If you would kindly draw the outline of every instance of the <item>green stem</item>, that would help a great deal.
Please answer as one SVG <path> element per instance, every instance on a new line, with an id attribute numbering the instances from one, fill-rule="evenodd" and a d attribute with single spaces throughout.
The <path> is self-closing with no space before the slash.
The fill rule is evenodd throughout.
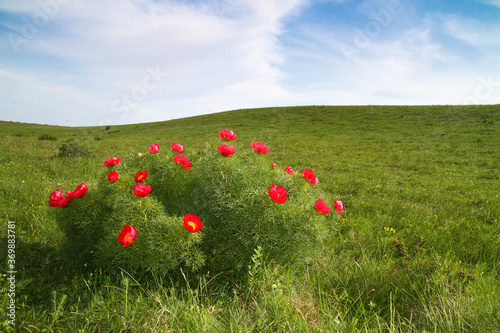
<path id="1" fill-rule="evenodd" d="M 253 170 L 256 164 L 258 159 L 259 153 L 257 153 L 253 164 L 252 166 L 252 170 Z"/>
<path id="2" fill-rule="evenodd" d="M 116 183 L 117 183 L 125 189 L 127 189 L 126 185 L 124 184 L 119 180 L 117 180 Z"/>
<path id="3" fill-rule="evenodd" d="M 227 186 L 227 173 L 226 169 L 227 159 L 229 157 L 225 157 L 224 160 L 224 175 L 225 183 Z"/>
<path id="4" fill-rule="evenodd" d="M 84 197 L 86 197 L 99 214 L 103 217 L 104 217 L 104 216 L 93 200 L 94 199 L 91 199 L 88 195 L 87 193 Z"/>
<path id="5" fill-rule="evenodd" d="M 141 210 L 144 216 L 144 219 L 147 224 L 147 216 L 144 210 L 143 205 L 143 199 L 145 198 L 141 197 L 140 202 Z"/>

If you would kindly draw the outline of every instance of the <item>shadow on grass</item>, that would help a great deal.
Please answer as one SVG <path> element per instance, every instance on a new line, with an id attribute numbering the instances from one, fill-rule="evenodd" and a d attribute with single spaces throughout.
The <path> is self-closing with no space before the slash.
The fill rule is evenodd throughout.
<path id="1" fill-rule="evenodd" d="M 40 243 L 27 243 L 18 239 L 16 243 L 15 254 L 15 263 L 13 269 L 7 266 L 7 246 L 3 247 L 0 251 L 2 258 L 6 258 L 3 262 L 3 271 L 8 273 L 5 278 L 10 276 L 10 271 L 14 270 L 16 302 L 18 308 L 29 307 L 46 307 L 48 302 L 53 298 L 54 292 L 65 294 L 77 295 L 80 293 L 86 293 L 85 284 L 76 282 L 74 278 L 83 276 L 92 271 L 90 267 L 79 267 L 66 261 L 55 247 Z M 0 243 L 7 244 L 7 238 L 0 238 Z M 6 284 L 9 281 L 5 280 L 2 285 Z"/>

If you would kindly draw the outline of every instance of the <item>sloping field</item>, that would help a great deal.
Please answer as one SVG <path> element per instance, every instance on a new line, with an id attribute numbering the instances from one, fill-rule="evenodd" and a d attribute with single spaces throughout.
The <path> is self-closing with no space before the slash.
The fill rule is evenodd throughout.
<path id="1" fill-rule="evenodd" d="M 2 313 L 10 313 L 11 298 L 16 300 L 15 319 L 4 317 L 3 328 L 7 331 L 38 332 L 43 330 L 96 332 L 105 331 L 143 332 L 155 331 L 222 332 L 336 332 L 489 332 L 500 331 L 500 105 L 477 106 L 307 106 L 240 110 L 162 122 L 119 126 L 75 128 L 0 122 L 0 225 L 2 272 L 10 271 L 7 261 L 9 230 L 15 230 L 15 297 L 10 297 L 13 283 L 9 273 L 1 276 Z M 72 268 L 62 260 L 59 251 L 65 236 L 57 227 L 48 199 L 55 188 L 75 188 L 79 183 L 93 181 L 102 171 L 104 159 L 115 156 L 132 159 L 154 142 L 167 151 L 174 140 L 190 150 L 201 149 L 205 143 L 218 138 L 218 131 L 226 128 L 237 133 L 236 151 L 250 150 L 250 142 L 259 141 L 270 147 L 267 158 L 281 169 L 291 165 L 298 174 L 306 168 L 313 169 L 319 180 L 318 187 L 344 202 L 345 213 L 327 245 L 316 259 L 297 266 L 281 267 L 265 264 L 265 258 L 256 255 L 251 279 L 243 283 L 206 273 L 190 274 L 182 271 L 181 279 L 170 277 L 148 281 L 136 281 L 131 277 L 117 278 L 98 272 Z M 39 140 L 45 134 L 58 140 Z"/>

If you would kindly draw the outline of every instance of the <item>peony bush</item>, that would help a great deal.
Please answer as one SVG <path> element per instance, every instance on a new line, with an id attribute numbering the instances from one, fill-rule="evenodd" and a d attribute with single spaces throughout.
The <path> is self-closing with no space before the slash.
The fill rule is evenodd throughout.
<path id="1" fill-rule="evenodd" d="M 66 241 L 63 247 L 64 254 L 77 265 L 88 265 L 116 274 L 122 269 L 138 276 L 147 272 L 162 276 L 178 268 L 188 268 L 194 271 L 202 269 L 216 273 L 237 274 L 245 272 L 257 247 L 261 248 L 267 260 L 282 264 L 306 259 L 317 254 L 329 233 L 336 229 L 338 216 L 344 213 L 341 200 L 332 200 L 316 186 L 320 182 L 312 170 L 306 169 L 300 174 L 295 172 L 291 166 L 279 167 L 268 159 L 270 149 L 261 142 L 251 142 L 246 149 L 226 145 L 227 141 L 236 140 L 236 133 L 226 129 L 219 132 L 220 143 L 204 145 L 203 149 L 195 151 L 176 142 L 172 143 L 169 149 L 162 149 L 158 143 L 150 145 L 145 153 L 138 153 L 136 157 L 127 160 L 113 156 L 103 162 L 101 175 L 93 182 L 84 183 L 63 195 L 59 188 L 51 194 L 48 204 L 54 208 L 58 225 L 66 233 Z M 329 201 L 336 212 L 328 206 Z"/>

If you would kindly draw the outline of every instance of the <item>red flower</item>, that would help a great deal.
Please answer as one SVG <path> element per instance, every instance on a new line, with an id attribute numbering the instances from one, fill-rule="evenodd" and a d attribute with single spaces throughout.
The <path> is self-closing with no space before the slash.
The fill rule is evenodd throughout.
<path id="1" fill-rule="evenodd" d="M 63 196 L 59 201 L 58 203 L 59 207 L 66 207 L 70 204 L 73 199 L 73 196 Z"/>
<path id="2" fill-rule="evenodd" d="M 269 194 L 273 201 L 274 201 L 279 204 L 286 202 L 287 198 L 286 199 L 287 191 L 283 186 L 278 186 L 277 188 L 275 184 L 272 184 L 269 189 Z"/>
<path id="3" fill-rule="evenodd" d="M 72 196 L 76 198 L 80 198 L 84 196 L 87 193 L 88 189 L 88 185 L 85 183 L 81 183 L 83 184 L 78 185 L 76 189 L 72 192 Z"/>
<path id="4" fill-rule="evenodd" d="M 137 234 L 136 228 L 134 226 L 126 225 L 122 228 L 120 235 L 119 233 L 118 239 L 119 243 L 124 244 L 124 247 L 129 247 L 127 246 L 133 245 L 132 244 L 136 238 Z"/>
<path id="5" fill-rule="evenodd" d="M 192 214 L 186 214 L 183 219 L 184 225 L 184 227 L 190 231 L 190 232 L 195 233 L 199 231 L 203 226 L 202 222 L 196 215 Z"/>
<path id="6" fill-rule="evenodd" d="M 318 178 L 314 175 L 313 171 L 309 169 L 305 169 L 302 174 L 307 180 L 309 183 L 313 184 L 317 184 L 318 182 Z"/>
<path id="7" fill-rule="evenodd" d="M 50 195 L 49 204 L 50 207 L 57 207 L 59 206 L 59 202 L 62 198 L 63 196 L 62 192 L 58 189 L 55 190 L 57 191 L 55 191 Z"/>
<path id="8" fill-rule="evenodd" d="M 103 162 L 106 167 L 110 167 L 115 165 L 121 162 L 121 158 L 120 158 L 112 157 L 114 158 L 109 158 L 105 161 Z"/>
<path id="9" fill-rule="evenodd" d="M 118 180 L 119 176 L 120 175 L 116 172 L 118 171 L 113 171 L 109 173 L 107 177 L 109 181 L 114 182 L 116 182 Z"/>
<path id="10" fill-rule="evenodd" d="M 235 151 L 235 147 L 233 146 L 229 146 L 224 144 L 220 144 L 222 145 L 219 145 L 218 150 L 221 154 L 225 156 L 229 156 L 233 155 Z"/>
<path id="11" fill-rule="evenodd" d="M 283 170 L 289 174 L 295 174 L 295 172 L 292 168 L 291 166 L 288 166 Z"/>
<path id="12" fill-rule="evenodd" d="M 149 185 L 145 185 L 141 183 L 139 183 L 135 185 L 133 189 L 134 194 L 139 197 L 143 197 L 148 196 L 151 191 L 151 186 Z"/>
<path id="13" fill-rule="evenodd" d="M 147 171 L 143 170 L 144 171 L 138 171 L 135 175 L 134 180 L 137 182 L 143 182 L 148 176 L 148 175 Z"/>
<path id="14" fill-rule="evenodd" d="M 148 147 L 148 151 L 152 153 L 158 153 L 159 151 L 159 145 L 155 143 L 156 144 L 153 144 Z"/>
<path id="15" fill-rule="evenodd" d="M 219 136 L 222 138 L 220 139 L 231 141 L 236 139 L 236 134 L 232 131 L 225 129 L 221 131 L 219 131 Z"/>
<path id="16" fill-rule="evenodd" d="M 267 154 L 268 152 L 268 147 L 263 144 L 259 142 L 252 142 L 251 144 L 251 148 L 261 154 Z"/>
<path id="17" fill-rule="evenodd" d="M 72 190 L 71 192 L 65 192 L 66 196 L 63 196 L 62 192 L 58 189 L 52 193 L 49 200 L 49 206 L 52 207 L 67 207 L 73 199 L 74 198 Z"/>
<path id="18" fill-rule="evenodd" d="M 277 164 L 276 163 L 272 163 L 271 165 L 274 170 L 277 166 Z"/>
<path id="19" fill-rule="evenodd" d="M 304 178 L 309 178 L 313 176 L 314 176 L 314 175 L 313 171 L 309 169 L 305 169 L 302 174 L 302 176 L 306 177 Z"/>
<path id="20" fill-rule="evenodd" d="M 186 157 L 181 155 L 178 155 L 174 156 L 174 162 L 183 166 L 184 166 L 184 169 L 189 169 L 193 168 L 191 167 L 189 159 Z"/>
<path id="21" fill-rule="evenodd" d="M 326 205 L 324 201 L 321 199 L 320 199 L 315 202 L 315 206 L 319 213 L 324 214 L 324 215 L 329 213 L 331 209 L 330 207 Z"/>
<path id="22" fill-rule="evenodd" d="M 174 152 L 181 153 L 185 152 L 185 150 L 182 145 L 179 144 L 175 142 L 173 142 L 171 146 L 171 147 Z"/>
<path id="23" fill-rule="evenodd" d="M 339 200 L 338 200 L 333 203 L 336 211 L 339 214 L 343 214 L 344 212 L 343 207 L 343 203 Z"/>

